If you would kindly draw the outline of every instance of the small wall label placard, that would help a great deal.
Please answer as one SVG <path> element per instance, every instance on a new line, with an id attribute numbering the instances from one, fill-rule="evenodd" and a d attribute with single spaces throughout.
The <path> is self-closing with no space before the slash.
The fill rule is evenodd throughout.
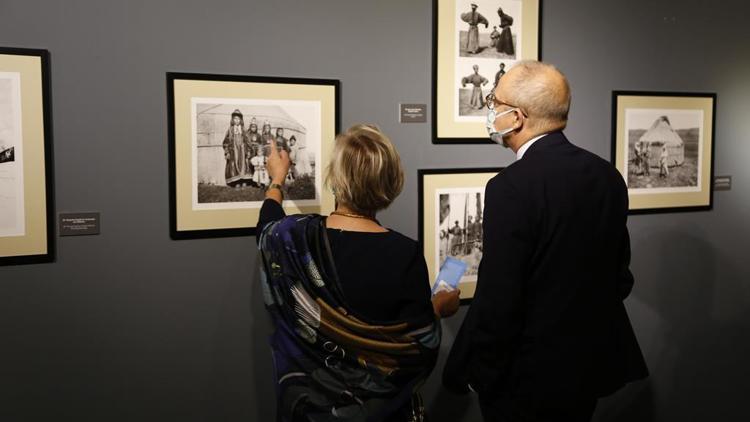
<path id="1" fill-rule="evenodd" d="M 59 230 L 60 236 L 96 235 L 100 234 L 100 212 L 90 212 L 88 213 L 63 213 L 59 214 Z"/>
<path id="2" fill-rule="evenodd" d="M 726 191 L 731 190 L 732 180 L 732 176 L 715 176 L 714 181 L 714 190 L 719 191 Z"/>
<path id="3" fill-rule="evenodd" d="M 405 104 L 401 103 L 400 106 L 400 112 L 399 119 L 400 123 L 426 123 L 426 116 L 427 104 Z"/>

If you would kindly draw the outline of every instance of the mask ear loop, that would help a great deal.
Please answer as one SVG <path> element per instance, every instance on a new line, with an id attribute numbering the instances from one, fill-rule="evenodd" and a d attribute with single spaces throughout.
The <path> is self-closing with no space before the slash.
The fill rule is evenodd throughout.
<path id="1" fill-rule="evenodd" d="M 497 114 L 493 107 L 488 114 L 487 122 L 486 125 L 490 140 L 500 145 L 504 145 L 503 139 L 502 139 L 504 135 L 511 132 L 515 130 L 513 126 L 499 131 L 495 128 L 494 123 L 497 118 L 515 111 L 520 110 L 519 108 L 515 107 Z"/>

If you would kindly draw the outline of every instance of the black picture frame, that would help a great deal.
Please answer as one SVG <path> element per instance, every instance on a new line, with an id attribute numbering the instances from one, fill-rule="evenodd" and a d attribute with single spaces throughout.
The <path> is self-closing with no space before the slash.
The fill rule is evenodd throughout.
<path id="1" fill-rule="evenodd" d="M 44 147 L 44 175 L 46 208 L 45 212 L 46 232 L 46 253 L 42 254 L 10 256 L 0 256 L 0 266 L 36 264 L 54 262 L 56 258 L 56 237 L 54 167 L 53 134 L 52 106 L 51 97 L 51 75 L 50 52 L 45 49 L 9 47 L 0 47 L 0 55 L 12 55 L 36 57 L 40 58 L 41 64 L 41 82 Z"/>
<path id="2" fill-rule="evenodd" d="M 419 250 L 424 252 L 425 248 L 425 205 L 424 201 L 425 193 L 425 184 L 424 180 L 426 176 L 435 175 L 449 175 L 453 174 L 458 175 L 477 173 L 493 173 L 498 174 L 503 171 L 506 167 L 475 167 L 471 168 L 437 168 L 419 169 L 417 173 L 418 193 L 418 238 Z M 460 301 L 461 305 L 467 305 L 471 303 L 473 297 L 473 293 L 471 298 L 462 298 Z M 431 264 L 429 260 L 427 262 L 429 269 Z"/>
<path id="3" fill-rule="evenodd" d="M 168 144 L 169 176 L 169 204 L 170 238 L 174 240 L 180 240 L 244 236 L 255 236 L 257 232 L 256 227 L 229 228 L 198 230 L 178 230 L 177 212 L 176 171 L 177 164 L 176 159 L 175 114 L 174 81 L 181 80 L 228 82 L 240 82 L 296 85 L 312 85 L 329 86 L 333 88 L 335 105 L 334 118 L 334 129 L 336 134 L 340 133 L 341 115 L 340 107 L 341 99 L 340 80 L 334 79 L 266 76 L 257 76 L 230 74 L 219 74 L 176 72 L 166 72 L 167 92 Z"/>
<path id="4" fill-rule="evenodd" d="M 491 145 L 495 143 L 487 137 L 440 137 L 438 133 L 438 51 L 439 45 L 438 41 L 439 19 L 438 6 L 440 0 L 432 0 L 432 45 L 431 68 L 431 109 L 430 113 L 431 119 L 431 138 L 432 144 L 441 145 L 463 145 L 467 144 L 474 145 L 480 144 Z M 538 14 L 537 45 L 538 53 L 535 58 L 542 61 L 542 45 L 544 0 L 538 0 Z"/>
<path id="5" fill-rule="evenodd" d="M 670 98 L 697 98 L 710 99 L 711 118 L 710 123 L 711 127 L 706 131 L 710 133 L 711 144 L 709 148 L 710 152 L 710 159 L 704 164 L 709 166 L 708 177 L 705 187 L 708 191 L 708 203 L 700 205 L 685 205 L 633 208 L 632 199 L 630 204 L 629 215 L 635 215 L 709 211 L 713 209 L 714 191 L 713 181 L 715 172 L 714 168 L 716 140 L 715 136 L 716 130 L 716 112 L 717 94 L 709 92 L 657 91 L 631 90 L 616 90 L 612 92 L 611 141 L 611 152 L 610 159 L 613 165 L 617 166 L 620 158 L 617 153 L 620 149 L 618 144 L 619 98 L 624 97 L 644 97 L 653 98 L 657 97 Z M 618 167 L 620 172 L 626 180 L 628 176 Z M 698 168 L 699 174 L 703 170 Z"/>

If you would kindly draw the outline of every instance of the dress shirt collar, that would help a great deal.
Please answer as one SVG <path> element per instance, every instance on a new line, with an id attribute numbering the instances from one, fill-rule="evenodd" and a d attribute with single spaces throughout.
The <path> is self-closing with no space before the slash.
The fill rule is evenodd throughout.
<path id="1" fill-rule="evenodd" d="M 537 141 L 547 135 L 547 133 L 546 133 L 535 137 L 525 143 L 520 147 L 516 153 L 517 157 L 517 161 L 523 158 L 523 156 L 530 147 Z"/>

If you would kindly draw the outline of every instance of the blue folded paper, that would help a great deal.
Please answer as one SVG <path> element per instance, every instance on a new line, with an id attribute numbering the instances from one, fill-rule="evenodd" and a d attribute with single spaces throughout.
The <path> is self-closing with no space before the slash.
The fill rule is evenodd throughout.
<path id="1" fill-rule="evenodd" d="M 457 289 L 460 281 L 467 268 L 467 264 L 460 260 L 452 257 L 447 257 L 440 269 L 435 283 L 432 292 L 434 294 L 442 290 L 452 290 Z"/>

